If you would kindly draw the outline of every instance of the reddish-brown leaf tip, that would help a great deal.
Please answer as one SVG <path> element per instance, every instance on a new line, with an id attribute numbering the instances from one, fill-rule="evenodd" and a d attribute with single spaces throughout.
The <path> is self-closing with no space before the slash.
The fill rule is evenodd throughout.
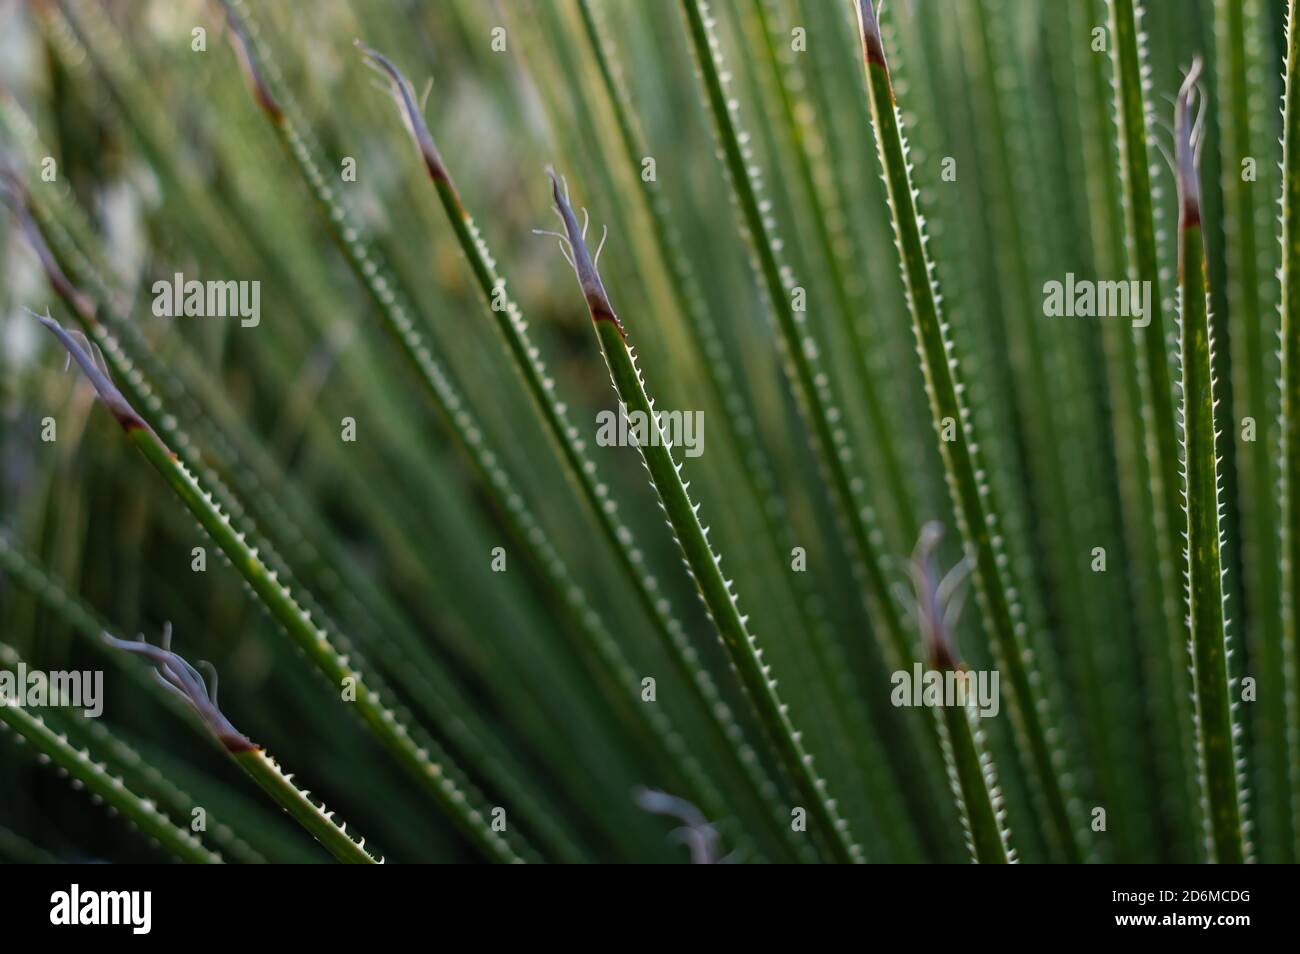
<path id="1" fill-rule="evenodd" d="M 451 185 L 451 178 L 419 107 L 411 84 L 390 59 L 367 45 L 358 38 L 353 42 L 363 55 L 367 64 L 387 79 L 405 125 L 413 140 L 429 175 L 435 182 L 440 181 Z"/>
<path id="2" fill-rule="evenodd" d="M 283 113 L 271 92 L 256 58 L 251 40 L 229 0 L 217 0 L 224 11 L 230 30 L 231 42 L 258 104 L 277 125 L 282 124 L 284 119 Z"/>
<path id="3" fill-rule="evenodd" d="M 0 194 L 15 214 L 53 290 L 69 304 L 89 327 L 97 324 L 96 309 L 93 300 L 74 285 L 63 270 L 49 246 L 39 225 L 31 214 L 30 205 L 25 188 L 16 174 L 10 169 L 0 165 Z"/>
<path id="4" fill-rule="evenodd" d="M 52 333 L 88 378 L 102 403 L 107 407 L 124 431 L 129 434 L 135 430 L 141 430 L 149 434 L 167 453 L 171 453 L 166 444 L 136 411 L 106 373 L 73 335 L 48 314 L 43 315 L 29 309 L 23 309 Z"/>
<path id="5" fill-rule="evenodd" d="M 587 247 L 584 235 L 566 195 L 562 191 L 558 177 L 552 169 L 547 169 L 551 181 L 553 202 L 563 221 L 574 268 L 594 322 L 611 321 L 626 341 L 626 333 L 609 300 L 602 283 L 595 263 Z"/>
<path id="6" fill-rule="evenodd" d="M 153 646 L 142 639 L 137 641 L 120 640 L 107 633 L 102 634 L 103 639 L 109 646 L 147 658 L 155 667 L 154 676 L 159 683 L 186 703 L 229 753 L 236 754 L 258 750 L 258 746 L 237 730 L 218 707 L 216 671 L 210 664 L 200 663 L 208 668 L 212 678 L 211 689 L 196 668 L 170 649 L 171 628 L 169 623 L 164 625 L 162 646 Z"/>
<path id="7" fill-rule="evenodd" d="M 930 522 L 923 527 L 913 554 L 909 570 L 915 594 L 914 615 L 919 628 L 926 660 L 932 668 L 942 671 L 959 671 L 965 668 L 960 659 L 952 635 L 962 605 L 963 587 L 971 564 L 965 560 L 941 579 L 936 568 L 935 552 L 943 535 L 943 526 L 937 522 Z"/>
<path id="8" fill-rule="evenodd" d="M 857 5 L 859 28 L 864 58 L 867 64 L 875 63 L 888 70 L 880 28 L 873 0 L 858 0 Z"/>
<path id="9" fill-rule="evenodd" d="M 1180 213 L 1179 218 L 1180 229 L 1184 230 L 1201 225 L 1201 197 L 1198 168 L 1199 147 L 1204 128 L 1202 114 L 1192 118 L 1192 110 L 1200 94 L 1197 85 L 1201 77 L 1203 65 L 1198 56 L 1189 69 L 1178 94 L 1175 109 L 1175 161 Z"/>

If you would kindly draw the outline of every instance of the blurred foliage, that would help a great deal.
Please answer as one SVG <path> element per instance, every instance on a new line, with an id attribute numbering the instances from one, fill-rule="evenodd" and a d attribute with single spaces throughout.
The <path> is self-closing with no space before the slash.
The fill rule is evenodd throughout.
<path id="1" fill-rule="evenodd" d="M 303 606 L 412 727 L 436 740 L 476 809 L 505 808 L 508 841 L 544 860 L 686 861 L 674 828 L 714 823 L 734 860 L 831 858 L 823 832 L 792 837 L 786 820 L 801 803 L 699 598 L 634 449 L 596 445 L 597 412 L 618 406 L 580 293 L 554 240 L 546 166 L 556 168 L 605 241 L 600 268 L 659 408 L 704 412 L 704 454 L 677 460 L 792 721 L 869 861 L 958 861 L 968 857 L 928 713 L 889 705 L 894 659 L 880 607 L 907 608 L 908 559 L 926 522 L 952 527 L 937 555 L 950 568 L 963 554 L 919 364 L 868 107 L 854 3 L 828 0 L 715 0 L 709 5 L 732 111 L 769 223 L 766 237 L 807 302 L 799 317 L 872 525 L 884 590 L 863 582 L 861 546 L 818 453 L 803 396 L 786 375 L 772 295 L 742 228 L 684 12 L 703 4 L 622 0 L 251 0 L 238 5 L 286 125 L 259 109 L 222 6 L 213 0 L 0 1 L 0 161 L 20 182 L 38 229 L 75 286 L 97 303 L 115 379 L 129 366 L 158 401 L 135 406 L 162 435 L 183 434 L 199 475 Z M 1000 513 L 1012 587 L 1059 730 L 1054 736 L 1084 857 L 1102 861 L 1203 860 L 1191 740 L 1175 701 L 1188 696 L 1183 612 L 1170 613 L 1144 439 L 1150 416 L 1128 321 L 1043 317 L 1044 282 L 1128 277 L 1110 32 L 1104 0 L 892 0 L 881 21 L 946 314 Z M 0 221 L 0 638 L 34 668 L 106 670 L 105 717 L 92 729 L 62 710 L 49 718 L 188 829 L 177 805 L 200 804 L 232 831 L 202 839 L 229 860 L 328 860 L 129 659 L 94 639 L 97 629 L 153 642 L 169 620 L 177 653 L 216 665 L 224 713 L 392 862 L 481 860 L 481 845 L 433 801 L 284 635 L 279 621 L 122 433 L 25 306 L 76 328 L 86 322 L 55 292 L 13 207 Z M 1209 107 L 1202 164 L 1211 313 L 1217 335 L 1232 673 L 1256 678 L 1259 700 L 1242 707 L 1256 849 L 1262 860 L 1292 860 L 1278 550 L 1277 200 L 1284 4 L 1251 0 L 1151 0 L 1145 18 L 1153 204 L 1173 226 L 1172 98 L 1193 55 L 1206 57 Z M 365 68 L 355 38 L 384 53 L 409 77 L 455 187 L 491 253 L 644 574 L 629 573 L 529 392 L 383 80 Z M 158 861 L 167 854 L 102 813 L 6 732 L 0 739 L 0 859 Z M 1017 855 L 1028 862 L 1063 858 L 1007 706 L 983 726 Z M 155 315 L 154 282 L 185 279 L 260 282 L 261 321 Z M 996 665 L 982 608 L 971 606 L 953 636 L 973 670 Z M 679 821 L 642 808 L 641 787 L 714 806 Z M 463 404 L 449 407 L 411 356 L 429 353 Z M 1177 347 L 1172 276 L 1164 282 L 1170 375 Z M 1235 172 L 1243 155 L 1259 160 L 1246 194 Z M 1173 228 L 1159 233 L 1161 265 L 1173 268 Z M 403 302 L 419 344 L 394 331 Z M 1255 241 L 1249 262 L 1233 253 L 1243 231 Z"/>

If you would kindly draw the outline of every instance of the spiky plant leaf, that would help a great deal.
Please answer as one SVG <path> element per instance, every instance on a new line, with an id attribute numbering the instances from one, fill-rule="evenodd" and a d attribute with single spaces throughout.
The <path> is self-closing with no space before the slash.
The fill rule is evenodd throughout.
<path id="1" fill-rule="evenodd" d="M 215 668 L 209 669 L 212 683 L 209 687 L 198 671 L 180 656 L 170 650 L 170 625 L 164 629 L 162 646 L 154 646 L 144 641 L 124 641 L 106 635 L 105 639 L 113 648 L 142 656 L 153 664 L 159 682 L 183 701 L 195 714 L 233 761 L 286 812 L 341 862 L 352 864 L 373 864 L 377 861 L 365 848 L 365 838 L 357 841 L 347 834 L 347 825 L 336 821 L 332 813 L 310 799 L 310 793 L 296 786 L 271 756 L 240 733 L 218 708 L 216 673 Z"/>
<path id="2" fill-rule="evenodd" d="M 1289 754 L 1290 799 L 1293 833 L 1300 832 L 1297 823 L 1300 818 L 1300 236 L 1296 231 L 1300 226 L 1300 24 L 1296 0 L 1290 0 L 1287 9 L 1287 53 L 1285 77 L 1282 208 L 1281 375 L 1281 486 L 1282 580 L 1281 603 L 1288 720 L 1287 733 Z"/>
<path id="3" fill-rule="evenodd" d="M 1008 578 L 1005 544 L 998 527 L 998 514 L 970 417 L 962 396 L 961 367 L 940 308 L 940 292 L 926 248 L 923 226 L 908 165 L 907 147 L 873 2 L 862 0 L 856 4 L 872 120 L 889 196 L 889 202 L 917 345 L 958 523 L 967 546 L 974 550 L 976 592 L 999 662 L 1011 681 L 1013 710 L 1028 751 L 1020 753 L 1031 767 L 1045 806 L 1050 831 L 1064 856 L 1078 861 L 1081 855 L 1071 798 L 1054 750 L 1050 712 L 1034 671 L 1033 652 L 1026 639 L 1015 588 Z"/>
<path id="4" fill-rule="evenodd" d="M 1224 533 L 1219 466 L 1214 338 L 1210 326 L 1199 177 L 1196 156 L 1203 132 L 1190 115 L 1201 70 L 1198 60 L 1188 74 L 1179 95 L 1176 113 L 1176 146 L 1179 199 L 1179 254 L 1181 409 L 1186 525 L 1185 571 L 1198 753 L 1209 858 L 1221 863 L 1246 861 L 1244 794 L 1239 776 L 1238 745 L 1228 661 L 1228 640 L 1222 547 Z"/>
<path id="5" fill-rule="evenodd" d="M 222 864 L 222 857 L 208 849 L 197 835 L 181 828 L 151 800 L 131 790 L 101 762 L 97 762 L 88 750 L 75 748 L 66 735 L 53 729 L 41 714 L 29 712 L 19 699 L 11 699 L 6 695 L 0 701 L 0 721 L 77 784 L 118 812 L 147 837 L 155 839 L 163 849 L 185 862 L 204 864 Z M 7 669 L 16 664 L 19 656 L 9 647 L 0 643 L 0 665 Z"/>
<path id="6" fill-rule="evenodd" d="M 93 384 L 98 398 L 105 404 L 127 437 L 158 472 L 204 528 L 292 640 L 334 687 L 353 696 L 358 715 L 393 755 L 495 861 L 519 862 L 525 859 L 501 833 L 493 831 L 484 812 L 473 805 L 442 765 L 432 739 L 417 741 L 408 727 L 400 721 L 345 654 L 340 653 L 287 587 L 263 563 L 254 547 L 239 533 L 202 484 L 131 405 L 95 361 L 62 326 L 48 316 L 34 315 L 60 342 Z"/>
<path id="7" fill-rule="evenodd" d="M 926 651 L 926 665 L 956 687 L 956 696 L 935 709 L 935 718 L 939 724 L 953 796 L 960 813 L 972 861 L 979 863 L 1010 863 L 1015 861 L 992 756 L 987 747 L 974 690 L 973 676 L 959 660 L 952 633 L 961 609 L 961 587 L 970 565 L 961 563 L 940 580 L 934 565 L 934 550 L 943 532 L 939 524 L 929 524 L 921 531 L 911 568 L 915 597 L 914 613 Z"/>
<path id="8" fill-rule="evenodd" d="M 462 202 L 451 175 L 418 108 L 412 86 L 388 58 L 357 41 L 368 62 L 389 81 L 402 119 L 414 140 L 421 159 L 487 307 L 570 478 L 601 529 L 677 664 L 688 677 L 698 675 L 678 623 L 650 578 L 638 564 L 636 538 L 608 500 L 609 490 L 572 422 L 538 347 L 532 343 L 524 316 L 508 292 L 487 245 Z M 667 761 L 686 750 L 677 731 L 661 712 L 636 705 L 637 681 L 629 664 L 612 639 L 597 644 L 611 679 L 621 684 L 621 705 L 634 705 L 638 718 L 646 719 Z M 689 784 L 692 796 L 711 817 L 723 814 L 723 797 L 693 757 L 686 754 L 677 757 Z M 710 712 L 717 714 L 720 733 L 729 740 L 737 738 L 735 725 L 707 682 L 693 680 Z M 735 747 L 736 760 L 761 789 L 766 782 L 743 743 Z"/>
<path id="9" fill-rule="evenodd" d="M 1149 70 L 1142 27 L 1143 6 L 1139 0 L 1108 0 L 1110 48 L 1114 71 L 1115 110 L 1125 222 L 1125 239 L 1129 277 L 1150 289 L 1149 322 L 1139 331 L 1137 352 L 1143 428 L 1165 619 L 1170 628 L 1168 648 L 1170 661 L 1165 670 L 1179 724 L 1186 725 L 1191 717 L 1188 683 L 1183 662 L 1183 635 L 1174 625 L 1178 618 L 1175 561 L 1180 548 L 1179 532 L 1183 522 L 1178 499 L 1178 454 L 1170 363 L 1171 342 L 1165 322 L 1164 283 L 1158 251 L 1161 218 L 1154 172 Z M 1180 763 L 1175 770 L 1186 793 L 1181 801 L 1189 800 L 1193 789 L 1192 744 L 1183 733 L 1179 753 L 1166 754 Z"/>
<path id="10" fill-rule="evenodd" d="M 708 611 L 788 775 L 807 805 L 791 807 L 809 810 L 818 820 L 816 835 L 834 858 L 848 863 L 865 860 L 823 779 L 817 774 L 813 760 L 778 693 L 776 679 L 748 625 L 748 618 L 741 613 L 733 584 L 721 571 L 721 560 L 708 540 L 708 528 L 701 523 L 698 504 L 691 502 L 687 483 L 681 476 L 682 465 L 673 459 L 671 442 L 649 396 L 625 330 L 606 293 L 579 224 L 557 178 L 552 176 L 553 200 L 564 221 L 567 247 L 616 391 L 625 410 L 648 422 L 653 434 L 648 444 L 638 448 L 671 528 Z"/>
<path id="11" fill-rule="evenodd" d="M 1269 6 L 1264 0 L 1217 0 L 1214 6 L 1216 79 L 1222 101 L 1220 128 L 1225 247 L 1229 258 L 1227 274 L 1228 315 L 1231 332 L 1231 376 L 1238 419 L 1250 419 L 1264 432 L 1248 443 L 1244 426 L 1235 428 L 1246 598 L 1245 615 L 1253 623 L 1241 629 L 1252 655 L 1259 659 L 1260 705 L 1255 713 L 1254 748 L 1260 851 L 1267 860 L 1292 858 L 1291 820 L 1277 794 L 1286 790 L 1285 687 L 1280 614 L 1272 610 L 1279 605 L 1280 573 L 1276 487 L 1276 420 L 1271 411 L 1274 400 L 1275 356 L 1269 338 L 1274 325 L 1277 288 L 1271 274 L 1279 266 L 1271 203 L 1277 187 L 1276 144 L 1268 129 L 1275 73 L 1267 47 Z M 1223 424 L 1225 434 L 1234 430 L 1230 423 Z M 1251 166 L 1261 178 L 1249 176 Z"/>

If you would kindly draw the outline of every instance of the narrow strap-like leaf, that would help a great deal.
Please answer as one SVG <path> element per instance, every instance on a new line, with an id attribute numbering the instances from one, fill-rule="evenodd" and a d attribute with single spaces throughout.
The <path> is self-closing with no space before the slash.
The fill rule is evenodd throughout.
<path id="1" fill-rule="evenodd" d="M 1261 861 L 1294 860 L 1290 813 L 1287 809 L 1287 769 L 1285 683 L 1279 606 L 1281 569 L 1276 488 L 1276 418 L 1272 412 L 1277 371 L 1271 338 L 1277 327 L 1275 272 L 1280 249 L 1275 240 L 1276 219 L 1271 204 L 1278 187 L 1277 144 L 1269 124 L 1276 99 L 1271 86 L 1276 79 L 1267 28 L 1273 4 L 1266 0 L 1216 0 L 1214 7 L 1216 73 L 1220 119 L 1222 184 L 1224 203 L 1233 416 L 1240 421 L 1250 417 L 1257 429 L 1251 440 L 1231 421 L 1222 422 L 1225 430 L 1237 436 L 1236 460 L 1246 603 L 1244 634 L 1259 692 L 1251 714 L 1251 755 L 1256 775 L 1254 804 Z"/>
<path id="2" fill-rule="evenodd" d="M 1159 205 L 1155 202 L 1147 69 L 1140 0 L 1108 0 L 1111 57 L 1114 65 L 1114 90 L 1129 279 L 1150 284 L 1149 323 L 1138 331 L 1138 372 L 1144 439 L 1150 482 L 1151 515 L 1156 528 L 1156 542 L 1163 611 L 1168 627 L 1168 664 L 1163 668 L 1173 685 L 1172 698 L 1178 726 L 1191 724 L 1190 689 L 1184 661 L 1184 633 L 1179 625 L 1176 564 L 1183 518 L 1179 502 L 1178 446 L 1170 368 L 1170 343 L 1165 322 L 1164 291 L 1159 254 Z M 1187 801 L 1194 796 L 1193 745 L 1187 733 L 1179 732 L 1180 750 L 1166 755 L 1177 764 L 1175 771 Z"/>
<path id="3" fill-rule="evenodd" d="M 657 181 L 644 182 L 637 176 L 640 196 L 650 221 L 657 248 L 672 277 L 671 287 L 703 365 L 725 428 L 736 447 L 747 486 L 754 497 L 767 532 L 760 535 L 772 549 L 777 565 L 784 565 L 799 542 L 789 519 L 789 506 L 781 494 L 771 454 L 760 439 L 758 424 L 745 402 L 739 399 L 743 376 L 700 287 L 700 281 L 671 214 L 663 186 Z M 782 577 L 802 618 L 835 713 L 844 721 L 842 732 L 850 738 L 856 764 L 872 788 L 872 798 L 878 806 L 902 794 L 923 829 L 938 830 L 946 821 L 935 810 L 917 748 L 918 732 L 881 740 L 896 768 L 890 776 L 869 770 L 878 747 L 871 735 L 876 732 L 857 677 L 816 596 L 815 588 L 805 573 L 783 573 Z M 600 12 L 590 0 L 577 0 L 581 22 L 616 121 L 627 168 L 636 170 L 650 150 L 634 119 L 633 107 L 617 66 L 617 52 L 607 38 L 599 17 Z M 904 842 L 909 833 L 899 829 L 891 835 Z"/>
<path id="4" fill-rule="evenodd" d="M 908 163 L 905 137 L 872 0 L 856 0 L 870 106 L 917 344 L 958 523 L 967 546 L 974 551 L 976 593 L 999 665 L 1009 676 L 1013 714 L 1026 751 L 1022 753 L 1035 780 L 1045 807 L 1047 825 L 1064 857 L 1079 861 L 1078 826 L 1066 776 L 1059 765 L 1051 716 L 1035 666 L 1015 590 L 1008 577 L 1008 557 L 998 525 L 998 511 L 985 472 L 972 421 L 962 395 L 961 366 L 941 311 L 938 286 L 928 253 Z"/>
<path id="5" fill-rule="evenodd" d="M 150 418 L 188 467 L 201 477 L 241 533 L 252 534 L 252 516 L 244 513 L 245 503 L 259 522 L 254 542 L 267 565 L 295 588 L 314 615 L 324 613 L 298 581 L 276 547 L 283 543 L 294 568 L 315 567 L 313 582 L 333 583 L 332 594 L 382 634 L 364 644 L 435 723 L 438 732 L 499 792 L 508 792 L 520 815 L 558 857 L 571 862 L 583 857 L 552 805 L 542 805 L 505 747 L 466 705 L 466 697 L 392 600 L 361 569 L 311 509 L 292 480 L 259 478 L 278 469 L 233 414 L 225 414 L 219 422 L 209 419 L 179 379 L 199 361 L 180 341 L 165 361 L 149 350 L 131 317 L 109 307 L 96 311 L 78 310 L 76 298 L 69 301 L 88 336 L 100 346 L 134 405 Z M 91 239 L 86 223 L 68 223 L 73 210 L 60 207 L 55 193 L 27 194 L 30 215 L 48 249 L 38 247 L 38 254 L 52 259 L 76 278 L 85 277 L 102 300 L 110 301 L 121 295 L 102 274 L 100 260 L 90 261 L 83 244 Z M 339 468 L 339 475 L 359 490 L 358 499 L 367 506 L 380 530 L 388 530 L 395 516 L 375 505 L 365 477 L 348 466 Z M 3 106 L 0 121 L 21 124 L 25 117 Z M 231 444 L 251 453 L 251 461 L 235 457 Z M 239 498 L 215 473 L 216 467 L 233 482 Z M 81 248 L 74 246 L 64 227 L 79 232 Z M 201 459 L 190 435 L 204 448 Z M 51 273 L 57 287 L 62 277 Z"/>
<path id="6" fill-rule="evenodd" d="M 633 533 L 610 504 L 608 489 L 576 428 L 570 422 L 566 404 L 560 398 L 541 351 L 531 341 L 525 316 L 508 293 L 491 252 L 464 204 L 415 99 L 412 86 L 388 58 L 357 41 L 368 62 L 388 78 L 401 115 L 413 139 L 461 251 L 469 265 L 482 298 L 521 377 L 570 478 L 614 553 L 662 638 L 662 643 L 688 678 L 697 670 L 679 633 L 680 628 L 667 603 L 637 559 L 640 548 Z M 683 773 L 691 789 L 691 796 L 710 817 L 722 817 L 725 807 L 719 790 L 684 744 L 662 710 L 633 703 L 638 719 L 646 719 L 656 743 Z M 638 682 L 618 644 L 609 639 L 601 645 L 600 663 L 622 687 L 623 707 L 636 698 Z M 730 741 L 736 738 L 735 722 L 723 717 L 718 723 L 721 737 Z M 716 695 L 705 690 L 702 697 L 708 711 L 718 713 Z M 752 774 L 758 766 L 738 750 L 736 762 Z"/>
<path id="7" fill-rule="evenodd" d="M 1179 202 L 1179 251 L 1181 414 L 1184 456 L 1183 490 L 1186 512 L 1186 601 L 1190 633 L 1197 747 L 1209 860 L 1222 863 L 1247 861 L 1249 850 L 1245 835 L 1245 798 L 1237 753 L 1238 744 L 1228 660 L 1228 639 L 1221 549 L 1224 537 L 1219 467 L 1214 337 L 1210 320 L 1199 177 L 1195 155 L 1202 131 L 1189 115 L 1201 69 L 1199 59 L 1189 72 L 1178 99 L 1176 114 L 1176 144 Z"/>
<path id="8" fill-rule="evenodd" d="M 741 217 L 742 226 L 754 252 L 756 272 L 776 320 L 787 377 L 811 432 L 819 461 L 830 485 L 831 499 L 851 536 L 844 546 L 853 555 L 855 576 L 865 584 L 864 599 L 871 605 L 882 629 L 879 635 L 888 666 L 899 669 L 915 657 L 915 649 L 904 627 L 886 577 L 875 518 L 865 496 L 865 483 L 857 472 L 854 453 L 823 369 L 820 350 L 802 313 L 793 309 L 794 277 L 781 258 L 775 223 L 760 195 L 760 175 L 736 119 L 737 103 L 728 95 L 725 72 L 713 19 L 704 0 L 681 0 L 687 28 L 728 177 Z"/>
<path id="9" fill-rule="evenodd" d="M 446 759 L 430 738 L 417 739 L 351 661 L 332 644 L 328 635 L 301 606 L 291 591 L 262 561 L 255 547 L 235 528 L 204 486 L 133 409 L 119 391 L 82 348 L 61 326 L 48 317 L 36 316 L 58 339 L 88 376 L 130 440 L 161 475 L 228 558 L 258 598 L 302 652 L 339 692 L 346 688 L 356 695 L 353 704 L 363 721 L 400 764 L 412 774 L 487 855 L 497 861 L 516 862 L 525 860 L 508 837 L 492 828 L 484 813 L 441 765 Z"/>
<path id="10" fill-rule="evenodd" d="M 1001 794 L 991 753 L 987 748 L 976 698 L 976 678 L 960 661 L 952 633 L 962 606 L 958 592 L 965 585 L 970 563 L 962 562 L 941 579 L 935 565 L 934 552 L 942 535 L 942 526 L 932 522 L 921 530 L 910 569 L 915 596 L 914 617 L 921 634 L 928 670 L 924 677 L 939 676 L 946 690 L 934 713 L 939 729 L 953 797 L 959 811 L 971 858 L 973 862 L 1002 864 L 1015 862 Z M 946 694 L 949 686 L 954 690 L 951 698 Z"/>
<path id="11" fill-rule="evenodd" d="M 116 649 L 144 657 L 153 664 L 156 680 L 194 714 L 228 755 L 296 821 L 340 861 L 346 863 L 375 863 L 375 859 L 364 849 L 364 838 L 358 844 L 346 833 L 346 826 L 334 820 L 332 813 L 310 800 L 309 793 L 300 789 L 260 747 L 241 734 L 218 707 L 216 681 L 209 686 L 202 674 L 182 657 L 170 649 L 171 628 L 168 623 L 164 628 L 163 645 L 156 646 L 144 641 L 127 641 L 105 635 L 103 640 Z M 216 680 L 216 670 L 209 665 L 211 679 Z"/>
<path id="12" fill-rule="evenodd" d="M 291 775 L 286 775 L 277 762 L 260 747 L 243 752 L 231 754 L 235 762 L 274 800 L 340 862 L 348 864 L 375 864 L 377 859 L 365 848 L 365 839 L 356 842 L 348 833 L 346 825 L 336 820 L 331 812 L 310 798 L 310 793 L 297 787 Z"/>
<path id="13" fill-rule="evenodd" d="M 1123 535 L 1124 583 L 1132 603 L 1142 686 L 1136 702 L 1149 727 L 1146 741 L 1150 754 L 1140 768 L 1152 771 L 1157 790 L 1156 798 L 1146 798 L 1155 824 L 1163 832 L 1187 832 L 1182 754 L 1185 725 L 1178 721 L 1174 700 L 1175 674 L 1171 670 L 1155 529 L 1149 520 L 1150 464 L 1145 451 L 1135 334 L 1122 322 L 1107 322 L 1100 332 L 1116 478 L 1117 524 Z M 1094 265 L 1098 275 L 1122 275 L 1126 269 L 1122 199 L 1113 181 L 1118 159 L 1109 75 L 1110 58 L 1075 40 L 1104 20 L 1106 0 L 1071 4 L 1063 40 L 1069 46 L 1072 68 L 1067 72 L 1076 85 L 1082 179 L 1084 183 Z M 1190 859 L 1196 853 L 1180 837 L 1161 838 L 1165 857 Z"/>
<path id="14" fill-rule="evenodd" d="M 648 394 L 622 324 L 608 298 L 582 236 L 582 230 L 555 178 L 551 181 L 554 201 L 562 216 L 575 269 L 617 393 L 628 413 L 642 415 L 654 436 L 639 450 L 670 526 L 711 617 L 784 766 L 807 806 L 801 806 L 819 822 L 817 834 L 836 860 L 859 863 L 863 857 L 814 763 L 777 692 L 777 681 L 743 615 L 732 582 L 721 572 L 721 561 L 708 540 L 708 531 L 699 520 L 699 505 L 692 503 L 678 463 L 672 458 L 671 445 Z"/>
<path id="15" fill-rule="evenodd" d="M 1300 855 L 1300 230 L 1300 133 L 1300 26 L 1297 0 L 1289 0 L 1287 16 L 1287 52 L 1285 80 L 1282 207 L 1281 378 L 1281 501 L 1283 650 L 1288 710 L 1287 736 L 1289 753 L 1290 796 L 1293 834 L 1296 838 L 1296 853 Z"/>
<path id="16" fill-rule="evenodd" d="M 88 752 L 75 749 L 64 736 L 51 729 L 40 715 L 28 711 L 13 700 L 0 700 L 0 722 L 12 729 L 35 749 L 93 794 L 118 811 L 147 836 L 156 839 L 164 849 L 186 862 L 206 864 L 221 863 L 221 858 L 206 848 L 194 834 L 181 829 L 149 800 L 138 795 L 126 787 L 120 779 L 110 774 L 102 763 L 95 762 Z"/>
<path id="17" fill-rule="evenodd" d="M 811 111 L 811 104 L 798 93 L 803 86 L 788 57 L 783 61 L 780 53 L 781 39 L 775 28 L 772 0 L 753 0 L 764 54 L 770 64 L 776 87 L 782 120 L 789 139 L 793 143 L 796 166 L 819 244 L 817 249 L 830 275 L 835 310 L 851 348 L 858 375 L 859 395 L 872 429 L 873 453 L 879 458 L 885 479 L 889 509 L 896 511 L 896 519 L 904 533 L 910 536 L 918 530 L 911 500 L 915 489 L 907 486 L 900 452 L 896 446 L 895 425 L 879 392 L 888 379 L 874 376 L 870 353 L 872 343 L 868 338 L 864 320 L 855 310 L 850 294 L 843 253 L 837 246 L 838 237 L 832 229 L 832 213 L 837 211 L 827 200 L 829 176 L 818 176 L 812 143 L 806 140 L 799 114 L 805 110 Z M 866 268 L 858 270 L 860 280 L 867 281 Z M 869 301 L 873 297 L 869 291 L 863 296 Z"/>

